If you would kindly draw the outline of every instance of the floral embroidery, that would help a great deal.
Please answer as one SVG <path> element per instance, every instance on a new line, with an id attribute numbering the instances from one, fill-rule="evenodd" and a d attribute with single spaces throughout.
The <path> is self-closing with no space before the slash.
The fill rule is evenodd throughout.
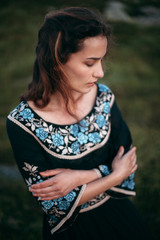
<path id="1" fill-rule="evenodd" d="M 78 195 L 81 189 L 81 188 L 78 187 L 76 188 L 63 197 L 58 198 L 53 200 L 41 200 L 41 198 L 37 198 L 38 201 L 42 207 L 45 213 L 46 212 L 47 213 L 49 218 L 48 221 L 50 226 L 54 226 L 55 223 L 57 223 L 62 220 L 64 216 L 67 215 L 74 203 L 74 202 Z M 29 165 L 31 164 L 24 162 L 25 166 L 23 168 L 24 171 L 28 173 L 28 178 L 25 178 L 25 180 L 29 188 L 32 184 L 43 182 L 41 175 L 39 175 L 38 170 L 38 166 Z"/>
<path id="2" fill-rule="evenodd" d="M 81 206 L 82 211 L 84 209 L 88 209 L 86 208 L 92 207 L 96 204 L 97 204 L 109 195 L 105 192 L 103 193 L 96 196 L 96 197 L 89 201 L 81 205 Z"/>
<path id="3" fill-rule="evenodd" d="M 43 130 L 45 129 L 39 128 L 37 129 L 36 130 L 36 136 L 42 140 L 44 140 L 48 137 L 48 133 Z"/>
<path id="4" fill-rule="evenodd" d="M 31 120 L 34 116 L 34 115 L 30 109 L 28 108 L 25 109 L 21 112 L 20 113 L 21 116 L 25 119 Z"/>
<path id="5" fill-rule="evenodd" d="M 72 143 L 71 148 L 73 153 L 75 154 L 79 153 L 80 149 L 80 146 L 77 140 L 76 142 Z"/>
<path id="6" fill-rule="evenodd" d="M 105 102 L 103 106 L 103 112 L 107 114 L 110 112 L 110 106 L 109 102 Z"/>
<path id="7" fill-rule="evenodd" d="M 70 204 L 69 202 L 65 201 L 60 201 L 58 206 L 60 210 L 67 210 L 69 208 Z"/>
<path id="8" fill-rule="evenodd" d="M 53 206 L 54 206 L 54 205 L 53 201 L 49 200 L 50 201 L 42 201 L 42 204 L 44 208 L 48 210 L 49 209 Z"/>
<path id="9" fill-rule="evenodd" d="M 79 134 L 78 132 L 78 141 L 80 144 L 84 144 L 88 142 L 88 136 L 87 136 L 84 134 L 80 132 Z"/>
<path id="10" fill-rule="evenodd" d="M 76 196 L 76 193 L 73 191 L 72 191 L 65 196 L 64 197 L 66 200 L 70 202 L 73 201 Z"/>
<path id="11" fill-rule="evenodd" d="M 82 154 L 85 152 L 89 151 L 100 143 L 105 139 L 107 139 L 110 133 L 110 106 L 112 97 L 112 93 L 109 88 L 101 84 L 98 84 L 98 92 L 94 106 L 92 112 L 82 119 L 79 124 L 75 124 L 62 126 L 59 125 L 58 127 L 51 123 L 46 122 L 38 116 L 29 108 L 28 104 L 24 101 L 19 104 L 18 107 L 13 110 L 10 115 L 16 120 L 23 124 L 28 130 L 32 132 L 34 136 L 36 136 L 47 149 L 53 153 L 51 154 L 61 157 L 70 157 L 70 159 L 78 154 Z"/>
<path id="12" fill-rule="evenodd" d="M 99 84 L 99 91 L 101 92 L 105 92 L 109 90 L 110 89 L 106 86 L 102 84 Z"/>
<path id="13" fill-rule="evenodd" d="M 50 225 L 52 225 L 52 221 L 54 223 L 58 221 L 58 219 L 55 215 L 51 215 L 49 221 Z"/>
<path id="14" fill-rule="evenodd" d="M 99 133 L 95 132 L 96 133 L 90 133 L 88 136 L 89 141 L 95 143 L 99 143 L 101 140 Z"/>
<path id="15" fill-rule="evenodd" d="M 53 143 L 55 146 L 59 146 L 64 145 L 64 140 L 62 135 L 61 137 L 61 135 L 57 133 L 57 134 L 52 135 L 52 139 Z"/>
<path id="16" fill-rule="evenodd" d="M 85 203 L 81 205 L 81 209 L 87 208 L 89 205 L 87 201 L 86 203 Z"/>
<path id="17" fill-rule="evenodd" d="M 101 129 L 106 123 L 105 117 L 103 115 L 99 115 L 97 118 L 96 122 Z"/>
<path id="18" fill-rule="evenodd" d="M 71 125 L 70 129 L 70 133 L 74 135 L 75 138 L 78 134 L 78 130 L 79 130 L 78 124 L 73 124 L 75 125 Z"/>
<path id="19" fill-rule="evenodd" d="M 81 132 L 85 132 L 89 130 L 88 129 L 89 124 L 86 120 L 82 119 L 84 120 L 80 121 L 80 130 Z"/>
<path id="20" fill-rule="evenodd" d="M 135 186 L 135 184 L 134 179 L 135 175 L 133 172 L 126 180 L 122 182 L 121 187 L 131 189 L 129 190 L 133 190 Z"/>
<path id="21" fill-rule="evenodd" d="M 38 173 L 37 168 L 39 167 L 31 165 L 25 162 L 24 161 L 25 167 L 23 167 L 24 170 L 30 172 L 30 175 L 35 176 L 37 176 L 37 171 Z"/>
<path id="22" fill-rule="evenodd" d="M 99 167 L 103 174 L 106 176 L 110 174 L 109 168 L 105 165 L 100 165 Z"/>

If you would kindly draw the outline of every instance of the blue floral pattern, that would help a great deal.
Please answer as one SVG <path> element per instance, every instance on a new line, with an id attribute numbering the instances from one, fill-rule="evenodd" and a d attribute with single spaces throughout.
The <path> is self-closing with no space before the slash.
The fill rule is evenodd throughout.
<path id="1" fill-rule="evenodd" d="M 67 210 L 69 208 L 70 204 L 68 201 L 60 201 L 58 206 L 60 210 Z"/>
<path id="2" fill-rule="evenodd" d="M 48 133 L 43 130 L 45 129 L 41 128 L 37 128 L 35 131 L 36 131 L 36 135 L 39 139 L 43 141 L 44 140 L 48 137 Z"/>
<path id="3" fill-rule="evenodd" d="M 96 197 L 89 201 L 81 205 L 81 209 L 80 212 L 83 212 L 85 209 L 90 208 L 91 208 L 91 209 L 95 207 L 95 205 L 107 197 L 109 195 L 105 192 L 103 193 L 102 193 L 96 196 Z"/>
<path id="4" fill-rule="evenodd" d="M 75 155 L 80 152 L 80 145 L 77 140 L 76 142 L 72 143 L 71 146 L 72 151 Z"/>
<path id="5" fill-rule="evenodd" d="M 81 144 L 86 144 L 88 141 L 88 136 L 87 136 L 83 133 L 79 132 L 78 135 L 78 142 Z"/>
<path id="6" fill-rule="evenodd" d="M 70 133 L 74 135 L 72 136 L 76 137 L 78 134 L 79 128 L 78 124 L 73 124 L 75 125 L 71 125 L 70 129 Z"/>
<path id="7" fill-rule="evenodd" d="M 51 215 L 49 221 L 50 225 L 52 225 L 52 223 L 56 223 L 58 220 L 58 219 L 55 215 Z"/>
<path id="8" fill-rule="evenodd" d="M 133 172 L 127 179 L 122 182 L 121 187 L 131 189 L 129 190 L 133 190 L 135 186 L 135 184 L 134 179 L 135 175 Z"/>
<path id="9" fill-rule="evenodd" d="M 42 201 L 42 204 L 44 208 L 48 210 L 52 207 L 53 207 L 54 204 L 53 201 L 49 200 L 50 201 Z"/>
<path id="10" fill-rule="evenodd" d="M 67 215 L 74 203 L 81 189 L 81 187 L 77 187 L 77 188 L 73 190 L 63 197 L 58 198 L 53 200 L 41 200 L 41 198 L 39 198 L 37 199 L 40 204 L 45 212 L 46 212 L 49 218 L 48 221 L 50 226 L 53 226 L 63 219 L 64 216 Z M 38 166 L 29 165 L 31 164 L 25 162 L 24 165 L 23 170 L 28 174 L 28 178 L 26 179 L 25 180 L 27 184 L 27 185 L 30 189 L 30 185 L 40 183 L 44 181 L 39 173 L 38 168 Z"/>
<path id="11" fill-rule="evenodd" d="M 59 146 L 64 145 L 64 140 L 62 135 L 61 137 L 61 135 L 57 133 L 58 134 L 53 134 L 52 137 L 53 144 L 56 146 Z"/>
<path id="12" fill-rule="evenodd" d="M 103 112 L 107 114 L 110 112 L 110 106 L 109 102 L 105 102 L 103 106 Z"/>
<path id="13" fill-rule="evenodd" d="M 69 193 L 64 197 L 67 201 L 72 202 L 76 196 L 76 193 L 73 191 L 72 191 Z"/>
<path id="14" fill-rule="evenodd" d="M 95 133 L 90 133 L 88 134 L 88 138 L 90 142 L 97 143 L 101 142 L 101 138 L 99 133 L 97 132 L 93 132 Z"/>
<path id="15" fill-rule="evenodd" d="M 106 92 L 110 89 L 108 87 L 102 84 L 99 84 L 99 91 L 102 92 Z"/>
<path id="16" fill-rule="evenodd" d="M 24 110 L 20 112 L 20 116 L 21 116 L 25 119 L 31 120 L 34 116 L 34 115 L 31 110 L 32 109 L 27 108 L 25 109 Z"/>
<path id="17" fill-rule="evenodd" d="M 109 88 L 102 84 L 98 84 L 98 93 L 96 99 L 95 105 L 91 113 L 81 120 L 79 124 L 66 125 L 61 127 L 61 125 L 58 127 L 51 123 L 46 122 L 34 113 L 28 106 L 27 102 L 21 102 L 19 106 L 10 113 L 20 122 L 31 131 L 35 134 L 42 143 L 46 147 L 54 154 L 62 155 L 67 158 L 69 156 L 71 157 L 89 151 L 106 138 L 108 138 L 108 136 L 110 125 L 110 106 L 112 97 L 112 93 Z"/>
<path id="18" fill-rule="evenodd" d="M 81 132 L 85 132 L 89 130 L 88 129 L 89 124 L 86 120 L 82 119 L 84 120 L 80 121 L 80 130 Z"/>
<path id="19" fill-rule="evenodd" d="M 87 208 L 89 204 L 88 203 L 87 201 L 86 203 L 85 203 L 81 205 L 81 209 Z"/>
<path id="20" fill-rule="evenodd" d="M 96 122 L 101 129 L 106 123 L 105 117 L 103 115 L 99 115 L 97 118 Z"/>
<path id="21" fill-rule="evenodd" d="M 100 165 L 99 167 L 102 173 L 106 176 L 110 174 L 110 172 L 108 166 L 104 165 Z"/>

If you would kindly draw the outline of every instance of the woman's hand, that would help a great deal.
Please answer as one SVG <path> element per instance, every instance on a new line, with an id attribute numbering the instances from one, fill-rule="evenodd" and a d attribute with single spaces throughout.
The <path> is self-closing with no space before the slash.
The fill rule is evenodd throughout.
<path id="1" fill-rule="evenodd" d="M 117 154 L 112 163 L 112 169 L 114 174 L 116 174 L 116 177 L 117 175 L 120 182 L 119 183 L 120 185 L 122 181 L 127 178 L 134 172 L 135 172 L 138 166 L 136 163 L 136 147 L 131 148 L 125 155 L 124 152 L 124 148 L 122 145 L 119 149 Z"/>
<path id="2" fill-rule="evenodd" d="M 50 178 L 40 183 L 35 184 L 30 187 L 30 191 L 32 192 L 33 196 L 42 198 L 40 199 L 42 200 L 51 200 L 59 198 L 64 196 L 74 189 L 75 188 L 79 186 L 99 178 L 94 170 L 75 170 L 69 169 L 57 168 L 59 169 L 49 170 L 39 173 L 44 177 L 50 177 Z"/>

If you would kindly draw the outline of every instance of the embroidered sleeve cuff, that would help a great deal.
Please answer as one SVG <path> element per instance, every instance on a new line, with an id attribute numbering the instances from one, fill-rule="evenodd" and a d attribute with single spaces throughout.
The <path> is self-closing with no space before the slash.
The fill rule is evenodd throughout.
<path id="1" fill-rule="evenodd" d="M 122 184 L 117 186 L 113 187 L 106 192 L 112 197 L 121 198 L 129 196 L 134 196 L 136 195 L 135 188 L 135 184 L 134 179 L 135 175 L 133 172 L 127 179 L 122 182 Z"/>
<path id="2" fill-rule="evenodd" d="M 106 192 L 109 196 L 117 198 L 123 198 L 129 196 L 134 196 L 136 195 L 135 188 L 135 184 L 134 179 L 135 175 L 133 172 L 127 179 L 122 182 L 122 184 L 111 188 L 112 189 L 107 190 Z M 108 176 L 110 174 L 110 170 L 109 170 L 108 166 L 104 165 L 100 165 L 98 168 L 102 176 L 103 177 Z"/>

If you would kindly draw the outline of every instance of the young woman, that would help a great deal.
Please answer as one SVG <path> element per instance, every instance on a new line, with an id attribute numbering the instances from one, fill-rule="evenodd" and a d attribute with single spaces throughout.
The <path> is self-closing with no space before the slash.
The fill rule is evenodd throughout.
<path id="1" fill-rule="evenodd" d="M 9 115 L 7 121 L 8 134 L 19 169 L 30 191 L 37 200 L 44 211 L 44 218 L 43 239 L 81 239 L 86 240 L 109 239 L 151 239 L 132 204 L 126 197 L 135 195 L 134 186 L 134 173 L 137 169 L 136 158 L 136 147 L 131 147 L 132 143 L 130 132 L 121 115 L 116 103 L 114 95 L 108 87 L 96 82 L 104 76 L 102 61 L 107 52 L 111 32 L 109 27 L 102 21 L 100 17 L 87 8 L 68 8 L 57 12 L 48 14 L 39 32 L 36 50 L 36 58 L 33 71 L 33 78 L 26 93 L 22 96 L 21 102 Z"/>

